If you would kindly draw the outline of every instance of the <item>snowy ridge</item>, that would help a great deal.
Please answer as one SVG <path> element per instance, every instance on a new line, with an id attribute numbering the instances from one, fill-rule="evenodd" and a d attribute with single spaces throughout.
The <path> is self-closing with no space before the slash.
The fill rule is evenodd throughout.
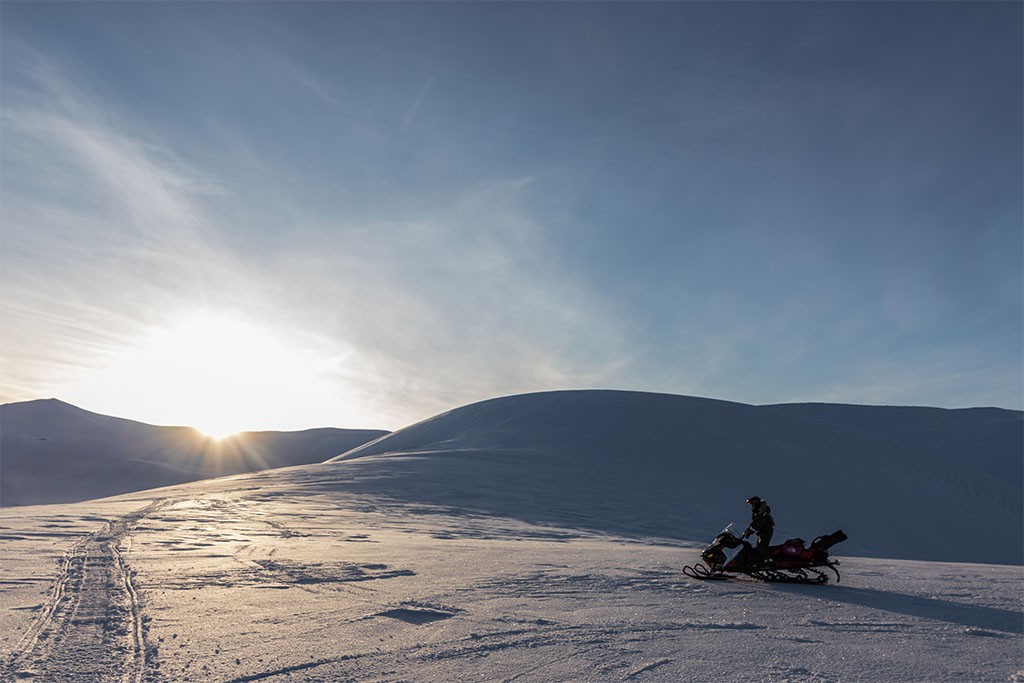
<path id="1" fill-rule="evenodd" d="M 231 474 L 323 461 L 332 455 L 381 436 L 387 432 L 371 430 L 315 429 L 298 432 L 248 432 L 218 441 L 187 427 L 164 427 L 93 413 L 54 399 L 0 405 L 0 506 L 73 502 Z"/>
<path id="2" fill-rule="evenodd" d="M 767 498 L 775 510 L 778 538 L 813 536 L 843 528 L 851 536 L 843 551 L 860 555 L 928 560 L 964 561 L 961 539 L 970 539 L 971 561 L 1019 564 L 1024 560 L 1022 517 L 1024 447 L 1021 412 L 996 409 L 948 409 L 805 404 L 755 406 L 692 397 L 620 391 L 565 391 L 505 397 L 458 408 L 362 446 L 329 461 L 359 473 L 348 486 L 362 491 L 372 486 L 407 501 L 460 505 L 480 512 L 617 533 L 643 534 L 697 541 L 709 538 L 728 521 L 745 522 L 745 497 L 756 494 Z"/>

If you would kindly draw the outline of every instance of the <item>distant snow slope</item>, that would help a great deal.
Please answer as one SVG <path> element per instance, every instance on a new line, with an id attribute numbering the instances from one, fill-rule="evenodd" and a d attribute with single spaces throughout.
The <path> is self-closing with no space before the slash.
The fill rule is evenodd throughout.
<path id="1" fill-rule="evenodd" d="M 0 405 L 0 506 L 73 502 L 236 473 L 318 462 L 387 433 L 369 430 L 316 429 L 297 432 L 248 432 L 218 442 L 188 427 L 164 427 L 95 414 L 55 399 Z"/>
<path id="2" fill-rule="evenodd" d="M 743 501 L 753 494 L 766 498 L 775 510 L 777 541 L 796 535 L 807 539 L 842 528 L 851 536 L 842 553 L 923 560 L 1018 564 L 1024 562 L 1022 523 L 1024 491 L 1024 441 L 1021 412 L 989 408 L 958 410 L 818 404 L 755 406 L 692 397 L 617 391 L 565 391 L 493 399 L 450 411 L 362 446 L 329 461 L 338 468 L 336 485 L 352 491 L 383 493 L 404 501 L 462 508 L 534 522 L 696 541 L 710 539 L 726 522 L 746 523 L 749 513 Z M 332 486 L 318 473 L 310 486 Z"/>

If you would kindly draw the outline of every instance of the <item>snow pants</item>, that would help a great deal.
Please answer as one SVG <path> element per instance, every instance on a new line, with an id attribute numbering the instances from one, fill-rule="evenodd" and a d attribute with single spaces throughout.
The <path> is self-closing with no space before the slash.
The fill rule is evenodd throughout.
<path id="1" fill-rule="evenodd" d="M 770 558 L 769 547 L 773 534 L 774 529 L 771 525 L 757 532 L 757 539 L 756 549 L 762 560 L 765 561 Z"/>

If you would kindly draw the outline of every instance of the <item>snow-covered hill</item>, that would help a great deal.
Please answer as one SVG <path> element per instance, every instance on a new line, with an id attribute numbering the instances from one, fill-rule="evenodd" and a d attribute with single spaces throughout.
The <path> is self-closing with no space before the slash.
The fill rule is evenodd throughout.
<path id="1" fill-rule="evenodd" d="M 447 506 L 527 521 L 613 533 L 703 542 L 729 522 L 746 523 L 745 497 L 758 494 L 774 505 L 778 538 L 797 536 L 807 539 L 842 527 L 850 536 L 843 552 L 856 555 L 925 560 L 1023 563 L 1024 437 L 1021 412 L 989 408 L 958 410 L 816 404 L 756 406 L 692 397 L 621 391 L 562 391 L 499 398 L 456 409 L 394 433 L 327 429 L 288 433 L 247 433 L 220 443 L 184 427 L 160 427 L 94 414 L 52 399 L 0 407 L 0 498 L 4 505 L 77 501 L 234 473 L 321 461 L 344 452 L 310 477 L 309 487 L 388 496 L 403 502 Z"/>
<path id="2" fill-rule="evenodd" d="M 73 502 L 236 473 L 318 462 L 387 433 L 373 430 L 315 429 L 296 432 L 247 432 L 222 440 L 211 439 L 191 428 L 157 426 L 93 413 L 54 399 L 0 405 L 0 506 Z"/>
<path id="3" fill-rule="evenodd" d="M 503 398 L 460 408 L 320 463 L 227 476 L 74 504 L 4 508 L 0 525 L 0 680 L 177 682 L 418 681 L 748 682 L 789 683 L 924 681 L 1024 682 L 1024 567 L 1008 564 L 1020 550 L 1020 413 L 809 405 L 755 407 L 686 397 L 620 392 L 559 392 Z M 756 492 L 775 504 L 780 536 L 846 529 L 851 538 L 831 551 L 841 563 L 842 582 L 823 586 L 760 583 L 746 578 L 701 582 L 684 577 L 680 567 L 698 560 L 701 545 L 728 520 L 744 521 L 744 498 Z M 958 560 L 954 563 L 920 561 L 938 555 Z M 68 423 L 68 440 L 84 428 Z M 928 535 L 948 533 L 945 544 Z"/>
<path id="4" fill-rule="evenodd" d="M 812 537 L 842 528 L 851 536 L 843 552 L 868 556 L 929 560 L 1019 564 L 1024 562 L 1024 432 L 1021 412 L 987 408 L 959 410 L 820 404 L 754 406 L 685 396 L 615 391 L 564 391 L 499 398 L 456 409 L 364 445 L 330 461 L 344 473 L 346 491 L 380 491 L 406 502 L 446 505 L 535 522 L 616 533 L 648 535 L 695 541 L 709 538 L 729 521 L 746 523 L 746 497 L 759 494 L 772 504 L 777 522 L 776 537 Z"/>

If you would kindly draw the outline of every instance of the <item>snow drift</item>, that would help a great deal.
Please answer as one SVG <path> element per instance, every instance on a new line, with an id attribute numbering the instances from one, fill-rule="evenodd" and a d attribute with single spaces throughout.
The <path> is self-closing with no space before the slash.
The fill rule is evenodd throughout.
<path id="1" fill-rule="evenodd" d="M 323 461 L 327 458 L 388 433 L 374 430 L 314 429 L 296 432 L 247 432 L 222 440 L 212 439 L 189 427 L 162 427 L 93 413 L 54 399 L 0 405 L 0 506 L 73 502 L 231 474 Z"/>
<path id="2" fill-rule="evenodd" d="M 990 408 L 959 410 L 819 404 L 757 406 L 683 396 L 617 391 L 563 391 L 498 398 L 459 408 L 373 441 L 328 461 L 345 471 L 344 488 L 382 493 L 405 501 L 457 507 L 539 523 L 706 542 L 728 521 L 746 522 L 745 497 L 759 494 L 773 505 L 778 540 L 798 535 L 806 539 L 843 527 L 850 537 L 843 554 L 926 560 L 1021 564 L 1024 560 L 1022 525 L 1024 443 L 1021 412 Z"/>

